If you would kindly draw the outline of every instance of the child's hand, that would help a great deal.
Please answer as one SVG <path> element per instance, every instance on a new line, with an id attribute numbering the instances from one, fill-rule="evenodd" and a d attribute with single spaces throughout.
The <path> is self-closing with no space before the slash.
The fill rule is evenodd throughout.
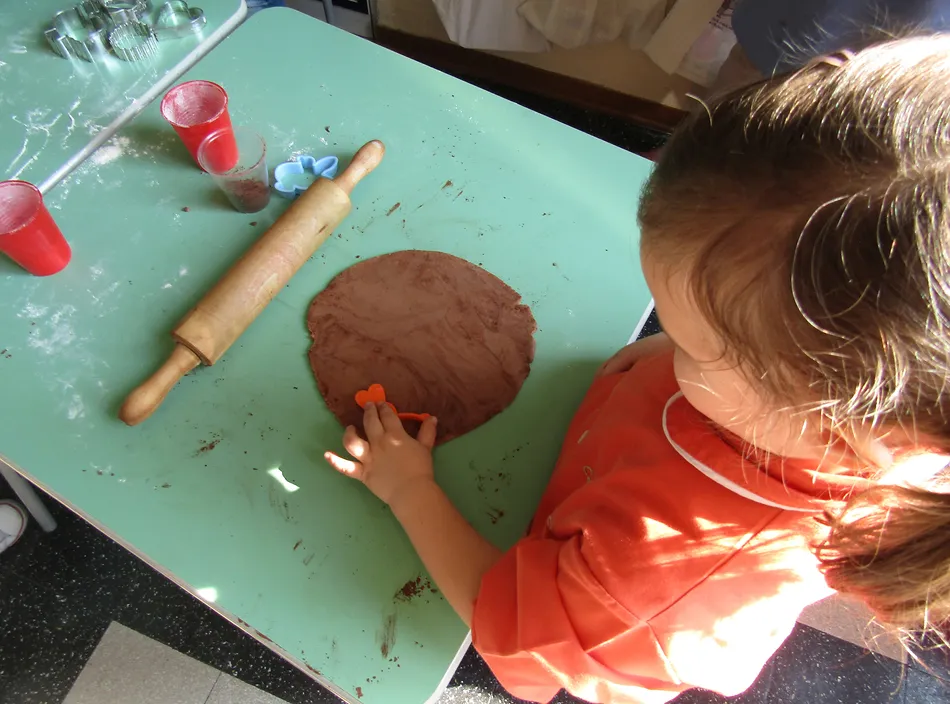
<path id="1" fill-rule="evenodd" d="M 436 436 L 436 420 L 433 416 L 424 421 L 416 440 L 407 434 L 395 412 L 386 404 L 367 403 L 364 409 L 364 429 L 368 440 L 362 439 L 353 426 L 346 427 L 343 439 L 344 447 L 357 461 L 346 460 L 331 452 L 325 453 L 325 457 L 335 469 L 364 483 L 370 491 L 387 504 L 391 504 L 401 493 L 414 487 L 419 483 L 430 483 L 434 480 L 431 452 Z"/>
<path id="2" fill-rule="evenodd" d="M 638 340 L 624 347 L 604 363 L 599 369 L 596 375 L 598 377 L 623 373 L 630 370 L 641 358 L 658 354 L 673 347 L 673 343 L 665 333 L 660 333 Z"/>

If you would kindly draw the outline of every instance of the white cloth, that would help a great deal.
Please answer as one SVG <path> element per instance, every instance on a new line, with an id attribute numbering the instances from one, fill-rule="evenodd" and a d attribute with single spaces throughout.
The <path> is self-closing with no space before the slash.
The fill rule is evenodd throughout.
<path id="1" fill-rule="evenodd" d="M 735 42 L 728 20 L 731 15 L 730 3 L 723 0 L 432 0 L 451 41 L 470 49 L 539 52 L 551 50 L 552 45 L 568 50 L 590 45 L 622 40 L 632 49 L 641 50 L 666 73 L 672 74 L 678 71 L 691 80 L 709 86 Z"/>
<path id="2" fill-rule="evenodd" d="M 517 13 L 521 0 L 433 0 L 440 19 L 450 38 L 453 42 L 466 48 L 486 50 L 536 52 L 548 51 L 551 47 L 546 38 Z"/>
<path id="3" fill-rule="evenodd" d="M 736 43 L 736 37 L 732 29 L 733 0 L 726 0 L 717 13 L 710 21 L 705 30 L 692 46 L 677 69 L 677 74 L 707 88 L 713 86 L 725 62 Z"/>
<path id="4" fill-rule="evenodd" d="M 667 0 L 524 0 L 518 9 L 519 14 L 552 43 L 563 48 L 572 49 L 591 44 L 607 43 L 622 38 L 632 49 L 638 49 L 645 45 L 654 32 L 660 25 L 666 13 Z"/>
<path id="5" fill-rule="evenodd" d="M 724 0 L 677 0 L 653 35 L 644 47 L 644 52 L 662 69 L 669 74 L 676 72 L 693 45 L 705 32 L 710 21 L 715 17 Z"/>

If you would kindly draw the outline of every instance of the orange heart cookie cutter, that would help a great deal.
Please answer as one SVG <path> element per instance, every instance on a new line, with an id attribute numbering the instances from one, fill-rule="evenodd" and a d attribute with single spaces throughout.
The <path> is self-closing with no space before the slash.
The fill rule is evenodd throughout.
<path id="1" fill-rule="evenodd" d="M 384 387 L 379 384 L 371 384 L 368 389 L 358 391 L 355 395 L 355 400 L 360 408 L 364 408 L 370 402 L 378 404 L 386 404 L 396 413 L 400 420 L 409 420 L 421 422 L 431 417 L 431 414 L 425 413 L 417 413 L 399 412 L 392 403 L 387 402 Z"/>

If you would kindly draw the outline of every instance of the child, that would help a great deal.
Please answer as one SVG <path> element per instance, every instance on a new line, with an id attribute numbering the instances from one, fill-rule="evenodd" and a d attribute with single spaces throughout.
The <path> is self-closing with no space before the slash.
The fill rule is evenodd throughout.
<path id="1" fill-rule="evenodd" d="M 327 453 L 333 467 L 358 479 L 391 507 L 444 595 L 472 629 L 475 646 L 509 692 L 524 699 L 546 703 L 562 688 L 590 702 L 664 703 L 691 686 L 734 695 L 746 689 L 791 631 L 802 608 L 838 590 L 864 599 L 882 619 L 899 628 L 927 627 L 950 616 L 950 492 L 941 491 L 950 450 L 950 241 L 950 34 L 897 40 L 815 61 L 791 75 L 771 79 L 715 100 L 689 116 L 671 138 L 643 192 L 640 209 L 641 260 L 665 334 L 630 345 L 603 366 L 571 424 L 556 469 L 527 536 L 503 554 L 469 527 L 433 481 L 430 451 L 436 431 L 432 420 L 411 440 L 388 407 L 366 409 L 364 441 L 349 427 L 343 441 L 355 462 Z"/>

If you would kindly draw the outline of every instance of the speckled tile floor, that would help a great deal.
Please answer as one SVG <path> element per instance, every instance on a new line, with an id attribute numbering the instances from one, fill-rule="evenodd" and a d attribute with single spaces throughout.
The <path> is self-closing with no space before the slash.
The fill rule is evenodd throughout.
<path id="1" fill-rule="evenodd" d="M 103 704 L 109 702 L 128 704 L 286 704 L 284 701 L 240 681 L 120 624 L 112 621 L 62 704 Z"/>
<path id="2" fill-rule="evenodd" d="M 49 535 L 32 525 L 19 543 L 0 555 L 0 704 L 61 704 L 112 622 L 116 622 L 291 704 L 319 704 L 339 701 L 305 675 L 183 591 L 63 507 L 46 498 L 60 526 Z M 915 663 L 905 665 L 801 624 L 771 661 L 750 691 L 730 699 L 696 689 L 674 700 L 678 704 L 950 704 L 950 662 L 942 650 L 923 654 L 930 671 Z M 631 151 L 648 152 L 661 144 L 663 136 L 594 113 L 489 85 L 483 87 Z M 468 653 L 440 704 L 517 704 L 506 694 L 474 651 Z M 576 704 L 577 700 L 561 693 L 556 704 Z M 7 487 L 0 484 L 0 498 L 11 495 Z M 644 332 L 657 330 L 653 320 Z"/>

